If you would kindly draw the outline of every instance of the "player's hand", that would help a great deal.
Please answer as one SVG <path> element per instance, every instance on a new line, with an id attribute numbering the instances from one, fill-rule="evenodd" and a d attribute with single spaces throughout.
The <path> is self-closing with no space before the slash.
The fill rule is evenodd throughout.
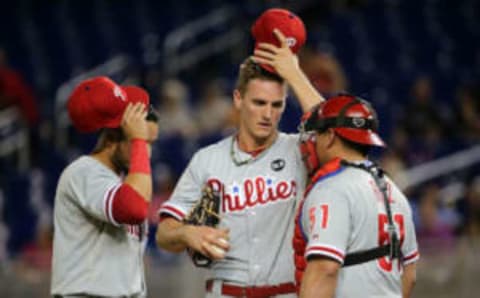
<path id="1" fill-rule="evenodd" d="M 280 48 L 274 45 L 269 43 L 259 43 L 258 48 L 254 51 L 254 55 L 252 58 L 256 63 L 265 64 L 272 66 L 276 71 L 279 75 L 288 81 L 288 77 L 290 73 L 299 70 L 299 65 L 297 56 L 292 53 L 288 45 L 286 38 L 280 30 L 274 29 L 273 33 L 280 42 Z"/>
<path id="2" fill-rule="evenodd" d="M 149 139 L 149 132 L 147 124 L 146 117 L 147 113 L 145 105 L 142 103 L 134 103 L 136 104 L 129 103 L 124 112 L 122 119 L 121 126 L 126 136 L 129 140 L 136 138 L 147 140 Z"/>
<path id="3" fill-rule="evenodd" d="M 185 225 L 183 228 L 183 232 L 184 240 L 188 247 L 214 260 L 219 260 L 225 258 L 226 254 L 230 247 L 229 240 L 229 229 L 221 229 L 213 228 L 206 226 L 201 226 Z"/>

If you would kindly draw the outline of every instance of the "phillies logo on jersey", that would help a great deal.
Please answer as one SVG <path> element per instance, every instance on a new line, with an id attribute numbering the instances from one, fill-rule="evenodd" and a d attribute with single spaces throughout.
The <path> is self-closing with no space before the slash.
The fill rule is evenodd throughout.
<path id="1" fill-rule="evenodd" d="M 210 178 L 207 182 L 213 189 L 220 192 L 222 196 L 222 212 L 236 212 L 241 211 L 247 208 L 252 208 L 258 205 L 264 205 L 286 200 L 287 200 L 296 196 L 297 186 L 295 181 L 286 181 L 282 180 L 276 181 L 270 177 L 259 176 L 252 178 L 248 178 L 239 184 L 235 182 L 229 185 L 226 185 L 216 178 Z"/>

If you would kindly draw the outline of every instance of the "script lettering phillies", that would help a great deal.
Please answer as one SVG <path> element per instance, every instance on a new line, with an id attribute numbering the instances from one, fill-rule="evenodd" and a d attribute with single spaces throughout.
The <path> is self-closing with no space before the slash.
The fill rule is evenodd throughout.
<path id="1" fill-rule="evenodd" d="M 236 212 L 244 210 L 246 208 L 252 208 L 258 205 L 264 205 L 284 200 L 287 200 L 296 196 L 297 186 L 295 181 L 283 181 L 285 180 L 276 181 L 268 177 L 258 176 L 254 178 L 248 178 L 240 183 L 233 183 L 230 185 L 224 185 L 218 178 L 210 178 L 207 183 L 215 190 L 219 191 L 222 196 L 222 212 Z"/>

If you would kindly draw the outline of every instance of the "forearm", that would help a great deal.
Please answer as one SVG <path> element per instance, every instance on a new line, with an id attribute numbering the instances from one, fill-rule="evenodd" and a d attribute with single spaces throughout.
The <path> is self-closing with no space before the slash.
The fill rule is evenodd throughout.
<path id="1" fill-rule="evenodd" d="M 325 100 L 321 94 L 317 91 L 305 75 L 299 68 L 294 71 L 290 72 L 285 78 L 289 85 L 292 89 L 296 96 L 304 113 L 308 111 L 315 105 Z"/>
<path id="2" fill-rule="evenodd" d="M 149 202 L 151 201 L 152 193 L 152 180 L 151 175 L 142 173 L 129 173 L 126 177 L 124 181 L 125 184 L 127 184 L 140 194 L 145 201 Z"/>
<path id="3" fill-rule="evenodd" d="M 404 271 L 402 277 L 402 294 L 403 298 L 410 298 L 415 284 L 416 282 L 416 267 L 415 263 L 408 265 L 404 267 Z"/>
<path id="4" fill-rule="evenodd" d="M 161 221 L 158 226 L 156 236 L 156 242 L 158 246 L 168 251 L 178 253 L 183 251 L 187 248 L 187 244 L 184 235 L 186 225 L 179 221 L 175 219 L 171 218 L 166 218 Z"/>
<path id="5" fill-rule="evenodd" d="M 319 259 L 317 260 L 309 261 L 302 280 L 300 292 L 300 298 L 329 298 L 334 297 L 337 284 L 338 274 L 340 266 L 338 263 L 327 259 Z"/>
<path id="6" fill-rule="evenodd" d="M 125 179 L 124 183 L 129 185 L 143 197 L 147 202 L 151 202 L 152 190 L 152 183 L 151 172 L 148 148 L 148 145 L 146 141 L 138 139 L 131 140 L 130 167 L 128 174 Z"/>
<path id="7" fill-rule="evenodd" d="M 329 298 L 334 297 L 335 290 L 336 286 L 336 276 L 323 275 L 323 276 L 315 278 L 316 279 L 310 278 L 305 278 L 303 279 L 299 298 Z"/>

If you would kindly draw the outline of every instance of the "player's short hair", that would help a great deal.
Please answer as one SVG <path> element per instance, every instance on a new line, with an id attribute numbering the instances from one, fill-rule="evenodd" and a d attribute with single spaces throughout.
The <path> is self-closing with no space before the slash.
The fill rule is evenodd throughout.
<path id="1" fill-rule="evenodd" d="M 277 74 L 269 72 L 263 69 L 260 65 L 256 63 L 251 59 L 247 57 L 241 65 L 235 87 L 240 93 L 242 96 L 245 94 L 248 84 L 251 80 L 256 79 L 267 80 L 277 82 L 280 84 L 284 84 L 285 80 Z"/>
<path id="2" fill-rule="evenodd" d="M 114 143 L 118 143 L 126 140 L 126 137 L 122 129 L 123 128 L 103 128 L 100 132 L 98 140 L 92 152 L 93 154 L 98 153 L 102 151 L 106 148 L 111 144 Z"/>

